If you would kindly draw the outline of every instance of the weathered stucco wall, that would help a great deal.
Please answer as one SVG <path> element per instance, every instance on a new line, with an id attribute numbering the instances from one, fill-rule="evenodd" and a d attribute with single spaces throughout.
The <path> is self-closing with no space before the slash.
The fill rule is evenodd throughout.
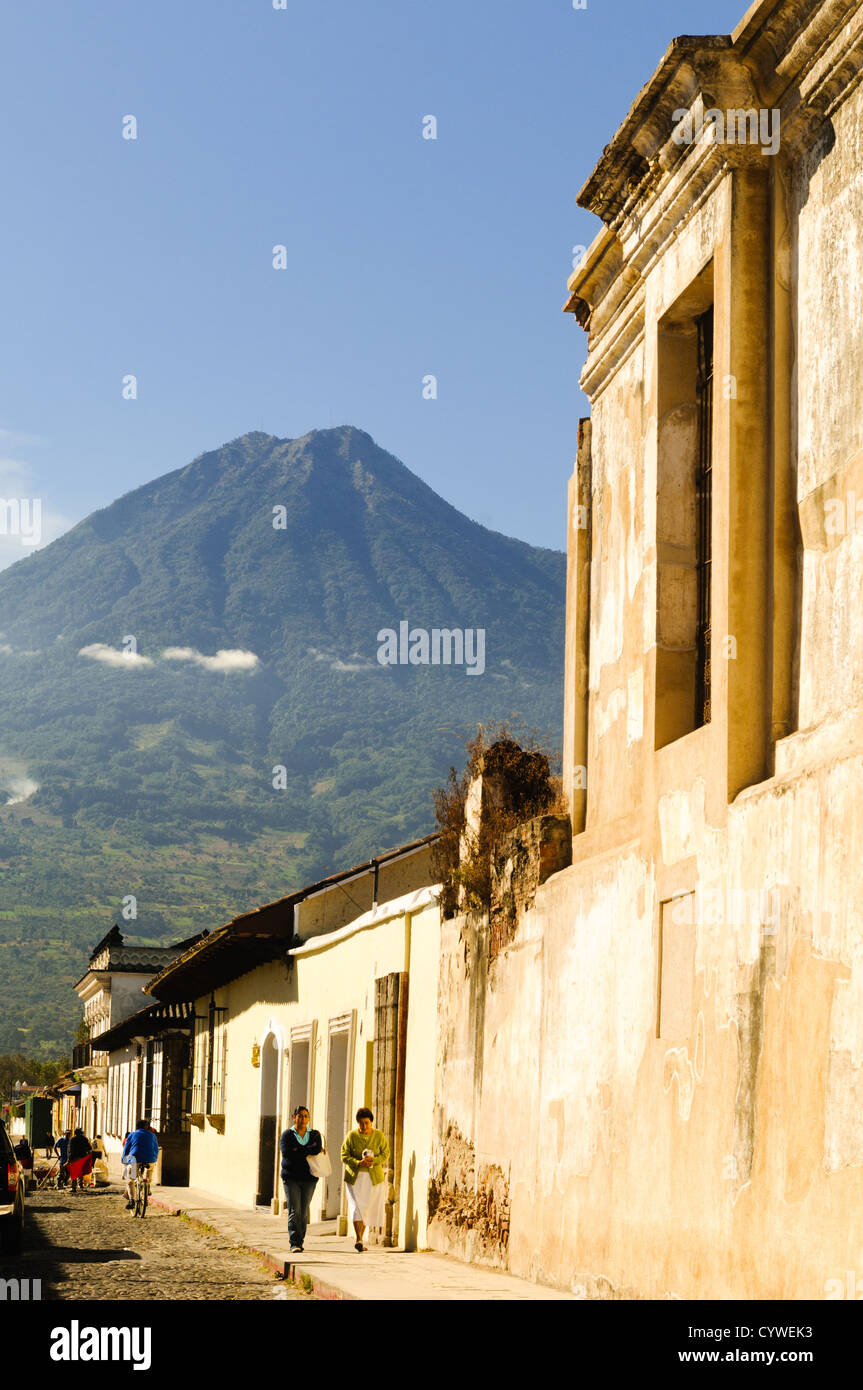
<path id="1" fill-rule="evenodd" d="M 637 101 L 582 196 L 606 223 L 572 282 L 570 306 L 591 336 L 583 384 L 592 402 L 589 624 L 570 596 L 566 728 L 578 730 L 576 702 L 587 698 L 587 808 L 583 829 L 574 813 L 573 866 L 548 879 L 502 952 L 490 959 L 487 924 L 460 918 L 444 923 L 430 1235 L 433 1245 L 595 1297 L 823 1298 L 863 1265 L 863 658 L 863 521 L 834 535 L 827 502 L 863 486 L 863 116 L 861 3 L 849 0 L 841 24 L 835 8 L 783 0 L 751 10 L 732 44 L 683 38 Z M 662 327 L 681 305 L 714 307 L 711 721 L 678 738 L 660 739 L 657 586 L 664 532 L 656 508 L 663 460 L 681 444 L 663 407 Z M 672 109 L 783 105 L 781 153 L 673 146 Z M 590 669 L 586 696 L 574 674 L 579 660 Z"/>
<path id="2" fill-rule="evenodd" d="M 856 846 L 863 828 L 863 747 L 857 753 L 741 795 L 721 833 L 705 823 L 697 786 L 659 845 L 670 861 L 686 848 L 687 880 L 701 892 L 680 916 L 695 932 L 695 964 L 686 1028 L 677 1037 L 657 1038 L 660 961 L 656 868 L 637 841 L 558 874 L 541 889 L 512 946 L 485 971 L 485 928 L 460 919 L 444 924 L 444 1016 L 437 1074 L 438 1107 L 433 1172 L 451 1149 L 448 1130 L 472 1146 L 481 1182 L 493 1167 L 501 1172 L 511 1209 L 507 1243 L 486 1248 L 455 1220 L 432 1222 L 433 1246 L 504 1265 L 514 1272 L 597 1296 L 821 1298 L 834 1278 L 859 1267 L 863 1250 L 863 985 L 863 927 Z"/>
<path id="3" fill-rule="evenodd" d="M 143 987 L 152 977 L 152 973 L 118 973 L 112 974 L 110 988 L 110 1013 L 105 1025 L 112 1027 L 139 1010 L 148 1006 L 151 1001 L 149 996 L 144 993 Z"/>
<path id="4" fill-rule="evenodd" d="M 798 287 L 798 320 L 797 389 L 799 440 L 798 492 L 805 545 L 799 724 L 804 728 L 863 700 L 863 603 L 863 409 L 863 88 L 859 88 L 838 113 L 818 144 L 796 166 L 793 190 L 798 235 L 793 255 Z"/>
<path id="5" fill-rule="evenodd" d="M 373 869 L 366 869 L 344 881 L 342 890 L 329 886 L 300 901 L 294 908 L 294 925 L 297 936 L 304 940 L 312 936 L 332 932 L 352 921 L 358 913 L 370 910 L 375 900 L 375 875 Z M 431 847 L 427 845 L 379 865 L 377 879 L 377 903 L 383 903 L 423 887 L 431 881 Z"/>
<path id="6" fill-rule="evenodd" d="M 644 631 L 644 615 L 655 581 L 645 549 L 645 490 L 640 484 L 645 449 L 646 413 L 644 396 L 645 350 L 641 342 L 595 405 L 593 420 L 594 498 L 601 496 L 604 505 L 593 508 L 591 587 L 588 745 L 592 776 L 588 780 L 587 822 L 627 814 L 639 792 L 640 765 L 630 751 L 643 732 L 642 643 L 625 642 L 626 632 Z"/>

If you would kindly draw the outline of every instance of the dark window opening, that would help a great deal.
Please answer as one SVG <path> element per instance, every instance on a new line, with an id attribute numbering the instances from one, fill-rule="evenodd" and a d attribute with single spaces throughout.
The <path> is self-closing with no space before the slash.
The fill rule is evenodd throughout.
<path id="1" fill-rule="evenodd" d="M 711 532 L 712 508 L 713 349 L 714 314 L 712 307 L 696 319 L 698 360 L 697 391 L 698 417 L 698 457 L 696 479 L 697 532 L 697 598 L 695 727 L 710 723 L 711 713 L 711 580 L 712 558 Z"/>
<path id="2" fill-rule="evenodd" d="M 710 723 L 712 706 L 711 653 L 712 508 L 714 336 L 713 277 L 710 263 L 660 320 L 658 325 L 656 546 L 657 550 L 655 705 L 655 748 L 660 749 Z"/>

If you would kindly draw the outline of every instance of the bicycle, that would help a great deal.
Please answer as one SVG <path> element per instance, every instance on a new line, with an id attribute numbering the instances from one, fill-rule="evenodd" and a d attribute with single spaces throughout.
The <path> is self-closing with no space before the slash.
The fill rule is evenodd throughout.
<path id="1" fill-rule="evenodd" d="M 134 1205 L 133 1216 L 144 1218 L 146 1212 L 150 1190 L 150 1186 L 152 1171 L 152 1165 L 139 1165 L 134 1182 Z"/>

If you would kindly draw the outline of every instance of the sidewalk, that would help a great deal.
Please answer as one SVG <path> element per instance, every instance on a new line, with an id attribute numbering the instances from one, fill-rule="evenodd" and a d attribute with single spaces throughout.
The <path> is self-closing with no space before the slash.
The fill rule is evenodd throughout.
<path id="1" fill-rule="evenodd" d="M 219 1234 L 259 1255 L 276 1272 L 291 1280 L 310 1279 L 313 1292 L 320 1298 L 362 1300 L 492 1301 L 497 1300 L 547 1301 L 573 1301 L 573 1296 L 502 1273 L 467 1264 L 437 1253 L 420 1253 L 374 1246 L 359 1254 L 348 1238 L 331 1235 L 329 1227 L 310 1227 L 303 1255 L 290 1254 L 286 1218 L 256 1211 L 194 1188 L 155 1187 L 150 1203 L 172 1213 L 182 1213 L 215 1229 Z"/>

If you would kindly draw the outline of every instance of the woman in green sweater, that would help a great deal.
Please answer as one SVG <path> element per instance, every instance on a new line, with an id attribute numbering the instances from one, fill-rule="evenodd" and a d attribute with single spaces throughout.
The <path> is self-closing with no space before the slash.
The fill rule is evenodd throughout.
<path id="1" fill-rule="evenodd" d="M 366 1227 L 383 1227 L 387 1188 L 384 1169 L 390 1158 L 390 1149 L 385 1134 L 374 1128 L 372 1111 L 362 1107 L 356 1113 L 357 1127 L 346 1136 L 341 1149 L 341 1157 L 344 1168 L 349 1213 L 356 1233 L 355 1249 L 359 1252 L 364 1250 L 363 1237 Z"/>

